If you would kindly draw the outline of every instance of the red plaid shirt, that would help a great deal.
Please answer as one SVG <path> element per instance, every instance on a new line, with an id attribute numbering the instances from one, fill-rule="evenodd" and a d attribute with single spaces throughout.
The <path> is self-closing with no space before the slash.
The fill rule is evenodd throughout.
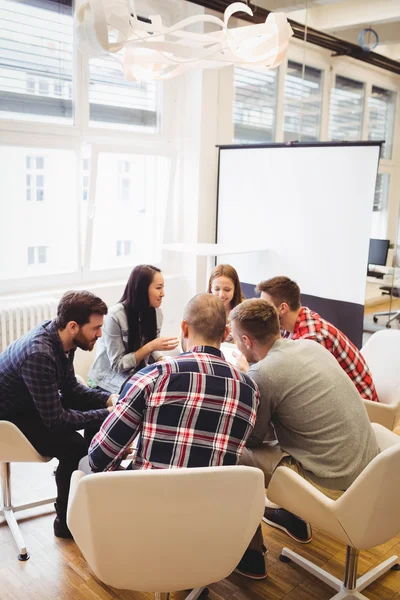
<path id="1" fill-rule="evenodd" d="M 133 465 L 133 469 L 219 466 L 236 464 L 255 423 L 259 401 L 259 390 L 251 378 L 226 362 L 221 352 L 215 348 L 207 346 L 197 346 L 190 352 L 151 365 L 133 375 L 125 385 L 115 409 L 103 423 L 99 432 L 94 438 L 89 449 L 89 462 L 94 471 L 113 470 L 120 464 L 125 451 L 139 433 L 140 439 L 137 455 Z"/>
<path id="2" fill-rule="evenodd" d="M 293 333 L 284 332 L 283 337 L 295 340 L 300 339 L 309 339 L 314 340 L 319 343 L 332 353 L 342 368 L 348 375 L 355 385 L 362 398 L 373 401 L 378 401 L 377 393 L 373 382 L 371 373 L 361 353 L 345 335 L 333 325 L 324 319 L 317 313 L 306 307 L 301 307 L 298 317 L 295 324 Z"/>

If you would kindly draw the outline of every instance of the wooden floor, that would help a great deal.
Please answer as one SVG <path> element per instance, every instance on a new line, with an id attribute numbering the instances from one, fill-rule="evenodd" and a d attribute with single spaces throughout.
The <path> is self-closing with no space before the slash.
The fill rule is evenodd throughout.
<path id="1" fill-rule="evenodd" d="M 52 529 L 54 514 L 50 506 L 19 513 L 20 526 L 31 555 L 30 561 L 18 562 L 16 554 L 16 547 L 8 529 L 0 516 L 0 600 L 102 600 L 113 599 L 126 600 L 135 599 L 140 600 L 151 599 L 153 595 L 113 589 L 99 582 L 91 573 L 74 542 L 55 538 Z M 214 600 L 230 598 L 234 600 L 327 600 L 335 594 L 332 590 L 295 565 L 280 563 L 279 555 L 283 546 L 292 548 L 338 577 L 342 577 L 345 551 L 344 545 L 316 530 L 312 542 L 306 545 L 298 544 L 279 531 L 263 524 L 263 530 L 269 558 L 268 578 L 258 582 L 246 579 L 235 573 L 225 580 L 210 586 L 209 599 Z M 50 497 L 56 491 L 52 473 L 53 463 L 45 465 L 13 465 L 13 487 L 15 504 L 32 501 L 41 497 Z M 370 600 L 400 600 L 400 572 L 390 571 L 363 592 Z M 359 574 L 362 574 L 393 554 L 400 554 L 400 535 L 383 545 L 361 553 L 359 563 Z M 177 600 L 183 600 L 186 594 L 182 592 L 171 595 Z M 400 425 L 396 431 L 400 436 Z"/>

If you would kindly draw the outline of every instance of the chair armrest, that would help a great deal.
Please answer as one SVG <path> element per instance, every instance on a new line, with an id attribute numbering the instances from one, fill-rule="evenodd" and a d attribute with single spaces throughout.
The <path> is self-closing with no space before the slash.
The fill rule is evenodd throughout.
<path id="1" fill-rule="evenodd" d="M 348 544 L 349 540 L 338 522 L 335 512 L 335 501 L 326 496 L 309 482 L 293 470 L 283 466 L 276 469 L 269 485 L 267 493 L 268 499 L 329 534 Z"/>
<path id="2" fill-rule="evenodd" d="M 69 510 L 71 506 L 75 496 L 79 482 L 86 474 L 82 471 L 77 470 L 75 471 L 74 471 L 71 477 L 70 489 L 69 493 L 68 504 L 68 510 Z"/>
<path id="3" fill-rule="evenodd" d="M 394 404 L 386 404 L 379 402 L 375 402 L 363 399 L 364 405 L 367 411 L 370 422 L 378 423 L 391 430 L 392 431 L 396 425 L 400 415 L 400 395 L 398 395 Z"/>

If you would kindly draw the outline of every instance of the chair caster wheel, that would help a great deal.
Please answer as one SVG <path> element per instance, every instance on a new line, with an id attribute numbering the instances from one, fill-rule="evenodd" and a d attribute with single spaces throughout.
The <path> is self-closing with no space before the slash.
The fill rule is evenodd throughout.
<path id="1" fill-rule="evenodd" d="M 30 554 L 28 553 L 24 553 L 26 554 L 19 554 L 18 556 L 18 560 L 21 561 L 26 561 L 30 558 Z"/>
<path id="2" fill-rule="evenodd" d="M 391 328 L 391 324 L 389 323 L 387 323 L 386 328 L 390 329 Z"/>
<path id="3" fill-rule="evenodd" d="M 288 557 L 282 554 L 279 556 L 279 560 L 284 563 L 290 563 L 291 561 L 292 560 Z"/>
<path id="4" fill-rule="evenodd" d="M 400 564 L 398 563 L 397 563 L 391 567 L 391 570 L 394 571 L 400 571 Z"/>
<path id="5" fill-rule="evenodd" d="M 378 322 L 378 318 L 375 316 L 373 316 L 373 322 L 376 323 Z"/>

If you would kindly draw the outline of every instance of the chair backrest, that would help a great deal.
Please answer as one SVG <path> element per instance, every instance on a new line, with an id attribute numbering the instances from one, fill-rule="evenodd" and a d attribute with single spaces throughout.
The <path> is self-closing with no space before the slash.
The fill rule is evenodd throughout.
<path id="1" fill-rule="evenodd" d="M 400 437 L 378 424 L 373 424 L 374 431 L 380 448 L 386 448 L 367 466 L 350 487 L 335 503 L 335 510 L 336 516 L 351 541 L 353 546 L 361 550 L 373 547 L 386 542 L 400 532 Z"/>
<path id="2" fill-rule="evenodd" d="M 0 462 L 45 462 L 52 459 L 50 458 L 41 456 L 35 449 L 15 424 L 8 421 L 0 420 Z"/>
<path id="3" fill-rule="evenodd" d="M 68 511 L 67 522 L 77 544 L 89 565 L 100 580 L 113 587 L 141 591 L 166 592 L 199 587 L 219 580 L 230 574 L 240 560 L 259 524 L 264 510 L 264 479 L 261 471 L 250 467 L 234 466 L 183 469 L 122 471 L 95 474 L 82 477 L 75 487 L 74 478 L 82 476 L 81 472 L 74 472 Z"/>
<path id="4" fill-rule="evenodd" d="M 400 386 L 400 330 L 391 330 L 387 329 L 374 333 L 368 340 L 361 350 L 361 351 L 371 371 L 373 379 L 378 395 L 379 401 L 388 404 L 394 402 L 396 394 L 395 393 Z"/>

